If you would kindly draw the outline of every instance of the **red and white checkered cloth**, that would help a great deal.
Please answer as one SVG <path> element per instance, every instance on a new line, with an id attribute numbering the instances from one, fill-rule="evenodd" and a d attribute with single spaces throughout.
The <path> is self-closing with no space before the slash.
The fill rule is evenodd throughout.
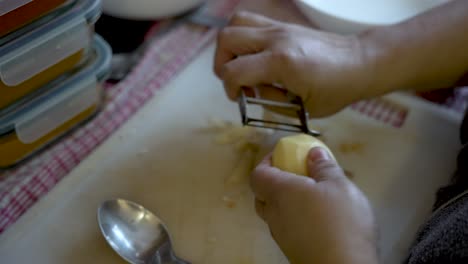
<path id="1" fill-rule="evenodd" d="M 384 98 L 377 98 L 371 100 L 358 102 L 352 105 L 351 109 L 359 112 L 364 115 L 397 128 L 402 127 L 408 114 L 408 109 L 405 107 L 397 104 Z M 433 92 L 430 96 L 425 93 L 423 97 L 430 101 L 457 112 L 463 112 L 467 108 L 468 100 L 468 87 L 460 87 L 450 91 L 449 95 L 443 90 Z"/>
<path id="2" fill-rule="evenodd" d="M 92 120 L 81 128 L 70 134 L 35 157 L 16 168 L 5 172 L 0 175 L 0 234 L 13 223 L 37 201 L 46 194 L 64 177 L 125 122 L 179 72 L 205 47 L 212 41 L 216 34 L 216 30 L 209 30 L 198 26 L 183 25 L 163 36 L 150 47 L 142 60 L 128 77 L 117 85 L 106 87 L 107 97 L 103 110 Z M 218 16 L 229 16 L 240 0 L 224 0 L 222 1 L 213 1 L 209 11 Z M 157 29 L 149 32 L 157 33 Z"/>
<path id="3" fill-rule="evenodd" d="M 199 27 L 184 25 L 162 37 L 151 46 L 140 63 L 126 79 L 117 85 L 106 87 L 107 97 L 103 110 L 93 120 L 30 160 L 15 169 L 0 174 L 0 234 L 11 225 L 37 201 L 46 194 L 64 177 L 134 114 L 185 66 L 214 38 L 216 31 L 203 29 Z M 353 109 L 383 122 L 388 123 L 396 127 L 401 127 L 406 117 L 406 109 L 381 99 L 376 99 L 370 101 L 360 102 L 352 106 Z M 214 14 L 221 16 L 226 16 L 231 13 L 240 0 L 213 1 L 211 8 Z M 155 33 L 157 29 L 149 32 Z"/>

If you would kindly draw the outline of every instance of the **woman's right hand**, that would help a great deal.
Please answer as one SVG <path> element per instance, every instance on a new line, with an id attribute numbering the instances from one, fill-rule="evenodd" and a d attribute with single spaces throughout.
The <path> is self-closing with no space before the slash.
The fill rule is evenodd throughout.
<path id="1" fill-rule="evenodd" d="M 262 16 L 249 13 L 240 13 L 234 16 L 229 26 L 220 33 L 215 61 L 215 71 L 224 83 L 227 93 L 232 100 L 238 97 L 240 87 L 259 87 L 262 97 L 275 100 L 284 98 L 285 92 L 271 87 L 282 87 L 303 98 L 312 117 L 321 117 L 335 113 L 354 101 L 378 96 L 401 89 L 425 91 L 452 86 L 468 73 L 468 54 L 466 50 L 468 43 L 468 34 L 464 34 L 462 29 L 468 27 L 468 1 L 450 1 L 446 4 L 439 6 L 409 20 L 393 25 L 374 28 L 358 35 L 345 36 L 319 31 L 304 27 L 272 20 Z"/>
<path id="2" fill-rule="evenodd" d="M 297 25 L 283 23 L 255 14 L 243 12 L 235 15 L 228 26 L 219 34 L 218 43 L 215 59 L 215 72 L 224 83 L 226 91 L 230 99 L 234 100 L 238 98 L 240 87 L 259 87 L 261 97 L 274 100 L 283 100 L 285 93 L 276 87 L 282 87 L 295 94 L 302 97 L 312 117 L 319 117 L 333 114 L 353 102 L 362 98 L 373 82 L 374 68 L 367 49 L 357 36 L 343 36 L 319 31 Z"/>

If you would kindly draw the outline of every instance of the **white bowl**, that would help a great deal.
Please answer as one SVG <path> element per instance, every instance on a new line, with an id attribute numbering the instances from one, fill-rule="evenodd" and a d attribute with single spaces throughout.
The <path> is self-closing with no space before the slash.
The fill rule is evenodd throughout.
<path id="1" fill-rule="evenodd" d="M 306 16 L 320 28 L 327 31 L 346 34 L 359 33 L 371 27 L 389 25 L 401 22 L 412 17 L 450 0 L 295 0 L 296 4 Z"/>
<path id="2" fill-rule="evenodd" d="M 177 15 L 189 10 L 201 4 L 204 0 L 103 0 L 103 5 L 104 13 L 116 17 L 135 20 L 154 20 L 166 17 Z"/>

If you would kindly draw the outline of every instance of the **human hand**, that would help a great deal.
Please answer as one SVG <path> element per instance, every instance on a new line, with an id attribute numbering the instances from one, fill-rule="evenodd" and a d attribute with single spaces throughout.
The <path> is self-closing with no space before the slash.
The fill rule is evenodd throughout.
<path id="1" fill-rule="evenodd" d="M 251 184 L 256 197 L 256 208 L 259 215 L 268 225 L 275 240 L 292 264 L 326 263 L 371 264 L 377 263 L 376 242 L 373 213 L 367 199 L 357 187 L 346 178 L 343 171 L 324 149 L 314 148 L 309 154 L 308 161 L 309 177 L 300 176 L 279 170 L 271 166 L 271 156 L 267 157 L 255 170 L 252 175 Z"/>
<path id="2" fill-rule="evenodd" d="M 284 23 L 250 13 L 243 12 L 235 15 L 228 26 L 219 35 L 217 49 L 215 57 L 215 71 L 217 75 L 223 82 L 229 98 L 233 100 L 237 99 L 241 87 L 259 87 L 260 96 L 272 100 L 285 100 L 285 89 L 303 98 L 306 107 L 314 118 L 335 113 L 354 101 L 361 99 L 372 82 L 373 70 L 369 57 L 360 40 L 357 36 L 343 36 L 319 31 L 297 25 Z"/>

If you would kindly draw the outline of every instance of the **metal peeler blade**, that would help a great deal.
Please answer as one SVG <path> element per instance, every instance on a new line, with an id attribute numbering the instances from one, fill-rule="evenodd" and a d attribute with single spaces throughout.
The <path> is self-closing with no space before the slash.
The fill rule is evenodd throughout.
<path id="1" fill-rule="evenodd" d="M 246 95 L 245 91 L 242 88 L 238 101 L 243 125 L 262 128 L 266 128 L 285 131 L 292 132 L 300 132 L 311 135 L 316 137 L 320 135 L 319 131 L 311 130 L 308 123 L 309 115 L 304 106 L 303 101 L 300 97 L 293 95 L 287 97 L 291 97 L 290 102 L 280 102 L 251 97 Z M 258 119 L 249 117 L 248 112 L 248 106 L 249 104 L 293 110 L 296 114 L 300 122 L 300 124 L 285 123 L 267 120 Z"/>

